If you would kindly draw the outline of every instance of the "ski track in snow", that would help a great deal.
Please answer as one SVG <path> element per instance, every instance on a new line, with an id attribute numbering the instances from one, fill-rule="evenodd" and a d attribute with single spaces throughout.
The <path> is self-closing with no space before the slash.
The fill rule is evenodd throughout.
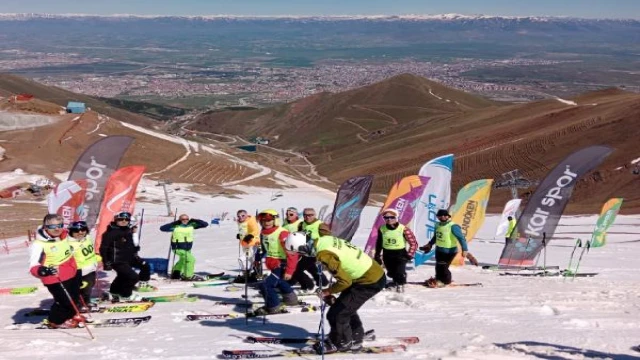
<path id="1" fill-rule="evenodd" d="M 639 244 L 623 242 L 640 236 L 640 216 L 620 216 L 616 220 L 630 234 L 621 234 L 617 224 L 613 225 L 606 247 L 592 249 L 582 259 L 579 271 L 600 273 L 597 277 L 576 279 L 511 277 L 469 266 L 452 269 L 454 282 L 483 282 L 482 287 L 432 289 L 408 285 L 404 294 L 384 290 L 363 306 L 359 313 L 367 329 L 374 328 L 379 336 L 420 336 L 420 343 L 408 346 L 406 353 L 354 356 L 335 356 L 336 359 L 528 359 L 540 358 L 561 359 L 610 358 L 630 359 L 638 354 L 629 349 L 640 340 L 640 288 L 637 283 L 640 266 L 636 260 Z M 50 306 L 50 296 L 42 284 L 36 293 L 28 295 L 0 295 L 0 359 L 21 359 L 41 358 L 60 360 L 80 358 L 125 360 L 170 359 L 213 359 L 224 349 L 280 349 L 282 345 L 247 344 L 241 340 L 246 336 L 311 336 L 317 331 L 320 312 L 268 316 L 264 325 L 261 319 L 250 319 L 247 326 L 244 318 L 226 320 L 184 321 L 184 315 L 198 313 L 218 314 L 244 310 L 230 306 L 213 305 L 213 301 L 239 301 L 241 292 L 230 292 L 221 287 L 194 288 L 187 282 L 152 281 L 159 289 L 154 295 L 184 292 L 201 298 L 196 302 L 159 303 L 144 313 L 126 314 L 92 314 L 96 319 L 151 315 L 151 321 L 136 328 L 92 329 L 98 340 L 90 341 L 85 330 L 4 330 L 14 321 L 40 321 L 38 317 L 26 318 L 21 315 L 27 309 Z M 210 197 L 183 190 L 171 192 L 173 206 L 195 218 L 209 220 L 213 209 L 233 213 L 242 207 L 248 210 L 271 208 L 333 206 L 334 194 L 277 174 L 277 179 L 297 188 L 282 190 L 284 196 L 271 200 L 271 190 L 243 187 L 247 194 L 234 198 Z M 237 273 L 238 259 L 235 222 L 228 220 L 195 232 L 194 251 L 197 271 Z M 14 249 L 8 255 L 0 250 L 1 287 L 36 285 L 40 282 L 27 273 L 28 250 Z M 159 232 L 159 224 L 151 223 L 143 226 L 141 255 L 146 258 L 165 258 L 167 253 L 168 234 Z M 162 189 L 143 179 L 147 191 L 143 194 L 148 200 L 137 202 L 136 213 L 144 208 L 149 217 L 166 213 L 165 204 L 145 202 L 163 199 Z M 470 250 L 481 262 L 495 263 L 504 245 L 498 242 L 476 241 L 470 243 Z M 557 231 L 570 234 L 592 231 L 597 216 L 563 217 Z M 568 242 L 554 239 L 549 244 L 546 263 L 566 267 L 572 247 L 554 246 Z M 361 225 L 353 240 L 354 245 L 363 246 L 379 208 L 367 206 L 363 211 Z M 433 262 L 415 268 L 408 266 L 408 281 L 422 281 L 434 275 Z M 490 215 L 479 232 L 478 239 L 491 239 L 500 215 Z M 316 297 L 305 297 L 305 301 L 320 304 Z M 108 271 L 106 280 L 113 280 L 114 273 Z M 421 246 L 427 240 L 419 239 Z"/>

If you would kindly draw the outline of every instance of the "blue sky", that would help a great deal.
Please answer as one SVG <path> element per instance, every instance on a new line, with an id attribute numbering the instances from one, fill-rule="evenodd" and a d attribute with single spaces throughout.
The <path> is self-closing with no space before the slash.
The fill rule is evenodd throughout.
<path id="1" fill-rule="evenodd" d="M 111 14 L 172 15 L 198 15 L 221 14 L 248 15 L 343 15 L 362 14 L 366 15 L 379 14 L 436 14 L 447 13 L 526 16 L 531 15 L 569 16 L 580 17 L 629 18 L 640 19 L 640 0 L 440 0 L 436 1 L 428 0 L 39 0 L 17 1 L 0 0 L 3 4 L 0 11 L 6 13 L 24 12 L 41 13 L 78 13 L 106 15 Z"/>

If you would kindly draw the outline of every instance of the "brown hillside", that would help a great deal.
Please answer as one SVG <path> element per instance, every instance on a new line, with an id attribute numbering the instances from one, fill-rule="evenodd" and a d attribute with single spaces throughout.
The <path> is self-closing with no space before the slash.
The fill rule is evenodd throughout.
<path id="1" fill-rule="evenodd" d="M 321 174 L 338 183 L 351 176 L 365 174 L 375 174 L 374 192 L 385 194 L 394 182 L 403 176 L 415 174 L 423 163 L 434 157 L 448 153 L 455 153 L 454 192 L 469 181 L 481 178 L 500 178 L 501 173 L 520 168 L 523 176 L 539 181 L 547 171 L 572 152 L 589 145 L 600 144 L 613 146 L 616 150 L 598 170 L 580 182 L 567 212 L 596 213 L 609 196 L 625 197 L 624 212 L 640 212 L 640 176 L 633 175 L 630 162 L 640 156 L 640 148 L 637 144 L 640 136 L 640 95 L 615 89 L 606 89 L 577 96 L 572 100 L 578 103 L 576 107 L 555 99 L 523 104 L 497 104 L 454 90 L 415 76 L 401 75 L 373 85 L 338 94 L 321 94 L 274 108 L 245 112 L 209 114 L 201 117 L 193 126 L 210 129 L 214 133 L 217 125 L 228 133 L 272 137 L 280 135 L 273 145 L 306 152 Z M 510 195 L 507 190 L 494 190 L 489 210 L 499 211 Z M 528 196 L 530 190 L 522 190 L 522 196 Z"/>
<path id="2" fill-rule="evenodd" d="M 78 101 L 86 103 L 87 107 L 102 114 L 134 124 L 142 126 L 155 127 L 160 124 L 146 117 L 113 107 L 92 97 L 71 92 L 60 88 L 44 85 L 20 76 L 13 75 L 5 73 L 0 73 L 0 94 L 7 97 L 13 94 L 17 94 L 26 93 L 34 95 L 36 99 L 46 101 L 66 108 L 68 101 Z"/>
<path id="3" fill-rule="evenodd" d="M 496 103 L 450 88 L 418 76 L 405 74 L 396 76 L 375 84 L 337 94 L 321 93 L 284 105 L 272 108 L 247 111 L 229 111 L 208 113 L 201 116 L 188 127 L 196 130 L 241 135 L 246 137 L 259 136 L 268 138 L 277 146 L 283 148 L 293 148 L 313 153 L 337 150 L 350 144 L 373 141 L 381 134 L 391 132 L 416 120 L 423 120 L 443 118 L 480 108 L 493 107 Z"/>

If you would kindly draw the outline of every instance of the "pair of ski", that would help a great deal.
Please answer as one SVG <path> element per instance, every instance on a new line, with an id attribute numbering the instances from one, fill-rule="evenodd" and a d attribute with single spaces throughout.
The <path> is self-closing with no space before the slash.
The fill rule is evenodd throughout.
<path id="1" fill-rule="evenodd" d="M 464 287 L 468 287 L 483 286 L 483 284 L 478 282 L 479 283 L 461 283 L 453 282 L 447 285 L 446 285 L 439 287 L 430 286 L 426 281 L 418 282 L 413 282 L 411 281 L 406 283 L 408 285 L 418 285 L 423 287 L 432 289 L 443 288 Z"/>
<path id="2" fill-rule="evenodd" d="M 100 328 L 123 327 L 136 327 L 151 320 L 151 316 L 145 316 L 141 317 L 130 317 L 122 318 L 104 319 L 96 320 L 92 322 L 88 322 L 84 325 L 91 328 Z M 32 330 L 36 329 L 59 330 L 50 328 L 43 324 L 21 323 L 15 323 L 4 328 L 8 330 Z M 67 330 L 82 329 L 82 326 L 77 328 L 65 329 L 58 329 L 61 330 Z"/>
<path id="3" fill-rule="evenodd" d="M 265 316 L 270 316 L 297 313 L 313 312 L 317 310 L 317 306 L 306 304 L 302 305 L 294 305 L 284 309 L 279 312 L 273 313 L 261 314 L 263 313 L 257 313 L 254 311 L 250 311 L 246 313 L 235 313 L 213 314 L 195 314 L 187 315 L 185 319 L 188 321 L 215 320 L 222 319 L 234 319 L 243 316 L 250 318 Z M 291 311 L 290 308 L 293 308 L 297 311 Z"/>
<path id="4" fill-rule="evenodd" d="M 309 345 L 301 349 L 271 350 L 222 350 L 222 358 L 233 359 L 267 358 L 276 357 L 289 357 L 311 355 L 318 355 L 311 345 L 321 341 L 317 338 L 276 337 L 257 337 L 249 336 L 244 340 L 250 343 L 277 344 L 304 344 Z M 377 340 L 391 341 L 395 344 L 383 345 L 366 345 L 358 350 L 343 352 L 339 352 L 325 355 L 374 354 L 391 353 L 405 351 L 408 345 L 419 343 L 419 337 L 399 337 L 377 338 L 373 330 L 365 332 L 364 341 L 369 342 Z"/>
<path id="5" fill-rule="evenodd" d="M 187 293 L 178 293 L 180 294 L 166 295 L 150 296 L 144 297 L 140 300 L 128 301 L 120 301 L 115 298 L 111 300 L 104 300 L 97 302 L 100 303 L 126 304 L 133 304 L 151 302 L 155 303 L 162 302 L 193 302 L 198 300 L 198 297 L 192 296 L 188 296 Z"/>
<path id="6" fill-rule="evenodd" d="M 574 273 L 568 270 L 561 270 L 557 271 L 546 271 L 524 272 L 508 272 L 500 273 L 501 276 L 513 276 L 536 277 L 567 277 L 571 278 L 576 277 L 592 277 L 598 275 L 598 273 Z"/>
<path id="7" fill-rule="evenodd" d="M 146 311 L 156 304 L 153 302 L 142 302 L 140 303 L 119 303 L 106 305 L 90 306 L 88 311 L 91 313 L 125 313 L 142 312 Z M 25 317 L 42 316 L 49 316 L 50 310 L 48 309 L 34 309 L 24 314 Z"/>

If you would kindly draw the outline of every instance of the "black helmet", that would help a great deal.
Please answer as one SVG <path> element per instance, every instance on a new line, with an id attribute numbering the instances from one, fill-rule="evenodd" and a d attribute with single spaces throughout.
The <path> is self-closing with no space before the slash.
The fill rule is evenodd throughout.
<path id="1" fill-rule="evenodd" d="M 116 220 L 121 219 L 131 220 L 132 214 L 128 212 L 121 212 L 115 215 L 114 216 L 114 221 L 118 221 Z"/>
<path id="2" fill-rule="evenodd" d="M 88 232 L 89 231 L 87 223 L 84 221 L 75 221 L 68 226 L 68 229 L 70 233 L 74 233 L 78 231 L 83 231 L 83 230 Z"/>
<path id="3" fill-rule="evenodd" d="M 450 216 L 449 212 L 445 209 L 441 209 L 437 211 L 436 217 L 445 216 Z"/>

